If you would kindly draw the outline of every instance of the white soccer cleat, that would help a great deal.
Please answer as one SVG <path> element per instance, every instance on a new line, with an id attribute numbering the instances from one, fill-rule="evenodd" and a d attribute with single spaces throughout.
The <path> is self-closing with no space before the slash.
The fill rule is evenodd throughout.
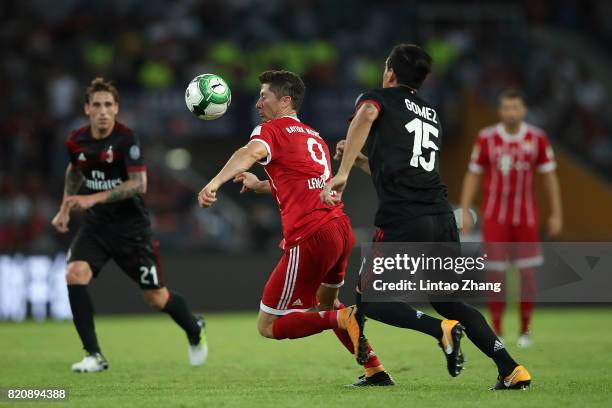
<path id="1" fill-rule="evenodd" d="M 517 341 L 517 346 L 521 348 L 527 348 L 532 346 L 533 342 L 529 333 L 524 333 L 519 336 L 519 337 Z"/>
<path id="2" fill-rule="evenodd" d="M 72 371 L 79 373 L 96 372 L 100 372 L 108 369 L 109 365 L 106 359 L 99 353 L 93 353 L 95 354 L 90 354 L 84 357 L 81 361 L 76 363 L 72 365 Z"/>
<path id="3" fill-rule="evenodd" d="M 206 362 L 208 355 L 208 346 L 204 340 L 200 344 L 196 345 L 189 345 L 188 351 L 190 363 L 194 367 L 202 365 Z"/>
<path id="4" fill-rule="evenodd" d="M 190 341 L 188 352 L 190 363 L 194 367 L 202 365 L 206 362 L 208 355 L 208 348 L 206 336 L 206 332 L 204 319 L 201 317 L 197 317 L 197 323 L 201 330 L 199 342 L 196 344 L 192 344 L 191 345 L 192 341 Z"/>

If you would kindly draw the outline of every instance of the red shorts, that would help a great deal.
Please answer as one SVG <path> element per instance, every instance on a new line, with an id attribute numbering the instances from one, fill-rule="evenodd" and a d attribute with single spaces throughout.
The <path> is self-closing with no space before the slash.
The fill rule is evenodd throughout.
<path id="1" fill-rule="evenodd" d="M 524 268 L 540 266 L 543 262 L 543 258 L 541 253 L 539 232 L 537 226 L 502 224 L 485 220 L 482 228 L 485 252 L 487 255 L 487 269 L 493 271 L 506 271 L 510 261 L 518 268 Z"/>
<path id="2" fill-rule="evenodd" d="M 282 315 L 297 311 L 304 311 L 318 305 L 317 291 L 321 285 L 336 288 L 342 286 L 349 257 L 355 242 L 348 216 L 342 216 L 331 220 L 323 225 L 315 232 L 295 246 L 286 249 L 282 257 L 266 283 L 259 309 L 269 314 Z"/>

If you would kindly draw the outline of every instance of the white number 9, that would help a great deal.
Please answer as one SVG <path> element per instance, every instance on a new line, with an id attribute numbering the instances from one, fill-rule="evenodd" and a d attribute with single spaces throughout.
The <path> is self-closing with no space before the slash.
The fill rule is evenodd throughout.
<path id="1" fill-rule="evenodd" d="M 327 159 L 323 147 L 316 139 L 311 137 L 307 141 L 308 150 L 310 153 L 312 158 L 316 163 L 321 164 L 324 168 L 324 172 L 321 177 L 323 181 L 326 181 L 330 175 L 330 171 Z M 320 159 L 315 152 L 314 148 L 315 144 L 317 146 L 321 156 Z"/>

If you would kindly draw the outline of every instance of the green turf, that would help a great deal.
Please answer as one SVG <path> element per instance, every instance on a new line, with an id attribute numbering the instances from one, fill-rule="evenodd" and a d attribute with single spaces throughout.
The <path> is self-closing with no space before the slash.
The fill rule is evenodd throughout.
<path id="1" fill-rule="evenodd" d="M 610 309 L 539 310 L 534 323 L 535 347 L 520 351 L 513 344 L 516 339 L 516 314 L 507 317 L 507 340 L 510 352 L 529 369 L 534 379 L 532 390 L 517 392 L 488 392 L 495 378 L 495 368 L 469 341 L 465 341 L 466 369 L 458 378 L 450 378 L 446 372 L 443 355 L 428 336 L 369 322 L 368 334 L 382 361 L 398 383 L 396 387 L 353 389 L 343 387 L 361 374 L 360 369 L 331 333 L 325 333 L 306 339 L 291 341 L 277 341 L 260 338 L 256 331 L 255 314 L 211 314 L 206 316 L 209 330 L 210 357 L 206 366 L 194 369 L 187 364 L 186 341 L 181 331 L 166 316 L 98 317 L 97 327 L 102 348 L 110 363 L 110 370 L 104 373 L 74 374 L 69 371 L 70 364 L 81 358 L 80 345 L 71 322 L 25 323 L 0 323 L 0 387 L 66 387 L 70 389 L 69 401 L 51 405 L 56 407 L 68 405 L 83 407 L 234 407 L 238 406 L 297 407 L 430 407 L 574 407 L 612 406 L 612 352 L 612 314 Z M 39 403 L 19 403 L 18 407 L 47 405 Z"/>

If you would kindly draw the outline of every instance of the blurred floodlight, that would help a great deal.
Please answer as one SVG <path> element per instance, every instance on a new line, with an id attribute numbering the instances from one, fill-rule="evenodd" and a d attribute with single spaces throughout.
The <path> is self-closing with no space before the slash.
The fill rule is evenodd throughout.
<path id="1" fill-rule="evenodd" d="M 191 162 L 191 156 L 190 152 L 186 149 L 182 148 L 177 148 L 169 150 L 166 154 L 165 160 L 167 167 L 173 170 L 183 170 L 189 167 Z"/>

